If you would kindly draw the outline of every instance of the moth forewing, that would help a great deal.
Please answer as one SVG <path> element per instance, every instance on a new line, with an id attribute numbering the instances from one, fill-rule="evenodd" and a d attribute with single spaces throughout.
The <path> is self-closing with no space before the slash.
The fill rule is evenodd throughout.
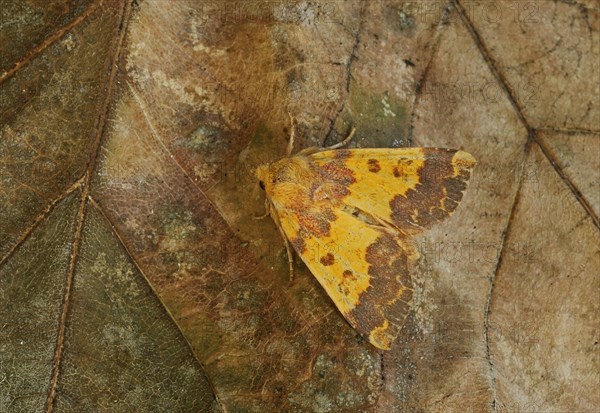
<path id="1" fill-rule="evenodd" d="M 279 228 L 285 241 L 292 271 L 290 243 L 349 323 L 377 348 L 388 349 L 402 327 L 411 305 L 413 293 L 408 261 L 418 255 L 411 246 L 411 236 L 447 218 L 457 208 L 476 161 L 466 152 L 447 149 L 429 148 L 377 149 L 321 149 L 309 148 L 295 155 L 258 168 L 256 174 L 264 189 L 270 205 L 271 215 Z"/>

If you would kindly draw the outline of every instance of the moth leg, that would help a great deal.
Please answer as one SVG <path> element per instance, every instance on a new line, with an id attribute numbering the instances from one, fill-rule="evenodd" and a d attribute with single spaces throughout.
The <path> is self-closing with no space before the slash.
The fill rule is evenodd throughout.
<path id="1" fill-rule="evenodd" d="M 293 268 L 293 253 L 292 251 L 288 240 L 280 225 L 277 225 L 281 234 L 283 238 L 286 250 L 288 260 L 289 268 L 289 284 L 291 285 L 293 282 L 293 275 L 294 277 Z"/>
<path id="2" fill-rule="evenodd" d="M 342 141 L 340 142 L 323 149 L 326 150 L 336 149 L 340 147 L 345 146 L 352 138 L 355 132 L 355 128 L 353 126 L 350 132 L 346 138 Z"/>
<path id="3" fill-rule="evenodd" d="M 289 283 L 292 284 L 293 280 L 293 252 L 290 246 L 290 244 L 281 226 L 278 214 L 269 202 L 268 207 L 269 211 L 283 239 L 286 250 L 287 258 L 288 258 L 289 270 L 290 275 L 289 278 Z"/>
<path id="4" fill-rule="evenodd" d="M 291 127 L 290 138 L 288 142 L 286 153 L 287 153 L 287 157 L 290 157 L 291 154 L 293 149 L 295 133 L 295 127 L 294 120 L 292 116 L 289 112 L 287 112 L 290 119 Z"/>
<path id="5" fill-rule="evenodd" d="M 259 216 L 253 216 L 253 219 L 260 220 L 266 218 L 270 213 L 270 205 L 268 201 L 268 198 L 265 197 L 265 212 L 263 215 Z"/>

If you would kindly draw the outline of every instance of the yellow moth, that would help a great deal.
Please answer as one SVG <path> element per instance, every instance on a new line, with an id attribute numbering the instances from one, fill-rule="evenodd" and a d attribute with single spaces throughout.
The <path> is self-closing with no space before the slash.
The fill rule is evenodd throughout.
<path id="1" fill-rule="evenodd" d="M 272 163 L 259 166 L 255 172 L 266 195 L 267 210 L 279 228 L 285 241 L 291 272 L 293 263 L 290 244 L 322 286 L 351 326 L 377 348 L 388 349 L 402 327 L 412 302 L 413 290 L 407 263 L 418 254 L 411 246 L 411 236 L 447 218 L 456 208 L 461 199 L 476 161 L 471 154 L 459 150 L 432 148 L 406 148 L 338 149 L 349 141 L 354 131 L 342 142 L 327 148 L 307 148 L 290 157 L 294 135 L 293 128 L 288 148 L 288 157 Z"/>

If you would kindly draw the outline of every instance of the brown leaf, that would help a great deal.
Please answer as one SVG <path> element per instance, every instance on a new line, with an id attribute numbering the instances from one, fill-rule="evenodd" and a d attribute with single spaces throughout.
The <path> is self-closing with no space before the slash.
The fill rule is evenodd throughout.
<path id="1" fill-rule="evenodd" d="M 598 6 L 586 1 L 479 2 L 457 1 L 246 2 L 148 1 L 131 3 L 93 2 L 75 7 L 58 1 L 48 9 L 34 1 L 3 8 L 0 54 L 0 288 L 0 411 L 221 411 L 225 412 L 592 411 L 600 402 L 596 393 L 598 364 L 599 208 Z M 283 157 L 290 131 L 289 112 L 297 121 L 295 150 L 339 142 L 353 125 L 358 130 L 351 147 L 437 146 L 468 150 L 479 160 L 472 181 L 454 217 L 414 240 L 422 255 L 414 271 L 415 305 L 400 336 L 389 352 L 378 352 L 348 325 L 311 274 L 297 258 L 295 282 L 289 287 L 284 243 L 271 219 L 253 219 L 264 212 L 263 195 L 252 175 L 256 165 Z"/>
<path id="2" fill-rule="evenodd" d="M 214 393 L 198 361 L 181 333 L 106 219 L 89 196 L 90 177 L 98 173 L 94 162 L 100 137 L 106 125 L 108 103 L 117 89 L 114 76 L 130 9 L 121 5 L 93 5 L 72 10 L 65 4 L 60 18 L 50 12 L 34 17 L 36 4 L 11 11 L 11 20 L 25 22 L 37 18 L 37 25 L 58 24 L 41 42 L 33 26 L 30 38 L 14 50 L 8 49 L 2 56 L 17 58 L 0 80 L 2 112 L 0 148 L 1 169 L 0 264 L 0 411 L 208 411 L 215 407 Z M 13 54 L 27 44 L 32 45 L 30 51 L 19 56 Z"/>

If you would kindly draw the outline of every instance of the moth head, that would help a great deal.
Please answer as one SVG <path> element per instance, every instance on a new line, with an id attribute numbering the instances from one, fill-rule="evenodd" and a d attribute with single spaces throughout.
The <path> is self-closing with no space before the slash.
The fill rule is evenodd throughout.
<path id="1" fill-rule="evenodd" d="M 256 169 L 255 174 L 259 182 L 260 188 L 266 191 L 268 187 L 272 184 L 273 178 L 273 174 L 270 167 L 270 164 L 266 163 L 266 164 L 261 165 Z"/>
<path id="2" fill-rule="evenodd" d="M 306 166 L 298 163 L 305 162 L 297 157 L 293 157 L 291 158 L 284 158 L 272 163 L 267 163 L 262 165 L 257 168 L 255 174 L 258 179 L 260 187 L 268 194 L 272 193 L 274 186 L 282 184 L 296 183 L 306 181 Z"/>

